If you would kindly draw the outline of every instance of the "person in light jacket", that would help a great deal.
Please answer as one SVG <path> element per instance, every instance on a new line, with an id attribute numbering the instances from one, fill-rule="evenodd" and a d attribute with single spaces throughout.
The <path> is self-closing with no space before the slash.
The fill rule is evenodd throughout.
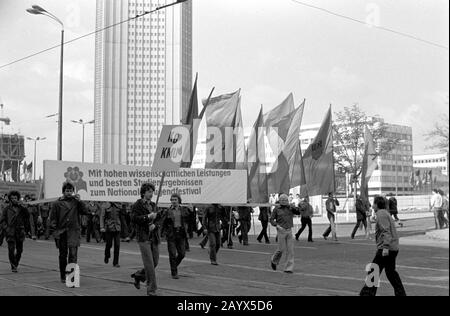
<path id="1" fill-rule="evenodd" d="M 105 248 L 105 254 L 104 261 L 107 265 L 111 256 L 111 249 L 114 242 L 114 248 L 113 267 L 119 268 L 120 239 L 121 227 L 121 217 L 122 207 L 119 203 L 111 202 L 107 202 L 103 204 L 101 209 L 100 222 L 100 231 L 105 234 L 105 239 L 106 243 Z"/>
<path id="2" fill-rule="evenodd" d="M 376 244 L 377 251 L 375 257 L 372 262 L 378 266 L 380 275 L 385 268 L 386 277 L 393 287 L 396 296 L 407 296 L 400 277 L 396 269 L 396 261 L 399 251 L 399 238 L 396 230 L 395 223 L 387 209 L 386 200 L 384 197 L 378 196 L 374 199 L 373 207 L 376 214 L 376 226 L 375 230 Z M 378 288 L 378 284 L 368 284 L 368 279 L 360 294 L 362 296 L 375 296 Z"/>

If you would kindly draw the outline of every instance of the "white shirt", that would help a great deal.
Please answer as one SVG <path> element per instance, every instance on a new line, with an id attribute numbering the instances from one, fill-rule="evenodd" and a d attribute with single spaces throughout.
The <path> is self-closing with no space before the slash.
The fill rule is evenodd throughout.
<path id="1" fill-rule="evenodd" d="M 442 206 L 442 198 L 440 194 L 433 193 L 433 196 L 431 198 L 431 208 L 441 208 Z"/>

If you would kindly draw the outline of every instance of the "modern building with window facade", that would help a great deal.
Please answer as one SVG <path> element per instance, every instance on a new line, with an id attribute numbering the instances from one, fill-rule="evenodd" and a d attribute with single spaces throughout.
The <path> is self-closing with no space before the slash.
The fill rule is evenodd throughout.
<path id="1" fill-rule="evenodd" d="M 137 165 L 141 166 L 150 165 L 157 145 L 157 139 L 164 124 L 179 124 L 184 107 L 188 105 L 192 84 L 192 1 L 188 1 L 123 23 L 96 34 L 95 71 L 95 115 L 94 138 L 94 162 L 101 163 Z M 96 28 L 100 29 L 128 19 L 161 6 L 173 2 L 169 0 L 97 0 L 96 19 Z"/>
<path id="2" fill-rule="evenodd" d="M 414 168 L 436 168 L 440 169 L 442 174 L 444 175 L 448 175 L 448 154 L 446 153 L 436 153 L 434 154 L 427 154 L 415 155 L 413 156 L 413 160 Z"/>

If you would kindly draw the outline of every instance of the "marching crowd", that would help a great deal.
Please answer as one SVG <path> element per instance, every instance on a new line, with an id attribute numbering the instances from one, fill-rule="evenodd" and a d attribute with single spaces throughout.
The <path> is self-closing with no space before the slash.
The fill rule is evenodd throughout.
<path id="1" fill-rule="evenodd" d="M 141 198 L 134 203 L 100 202 L 85 202 L 76 194 L 72 183 L 64 183 L 62 190 L 62 197 L 51 203 L 36 204 L 34 196 L 25 196 L 22 202 L 20 192 L 12 191 L 0 201 L 0 247 L 6 239 L 8 247 L 8 254 L 12 272 L 17 273 L 25 238 L 38 239 L 42 237 L 47 240 L 52 236 L 59 251 L 59 266 L 61 282 L 66 283 L 66 267 L 68 263 L 77 263 L 81 236 L 89 243 L 93 238 L 97 243 L 105 242 L 104 261 L 107 265 L 111 258 L 111 249 L 113 249 L 113 267 L 119 267 L 120 243 L 136 240 L 142 256 L 143 268 L 132 274 L 135 287 L 140 290 L 141 281 L 146 283 L 148 296 L 156 295 L 157 287 L 155 269 L 159 262 L 159 248 L 162 238 L 166 239 L 172 278 L 178 279 L 178 267 L 189 250 L 189 239 L 203 235 L 200 245 L 203 249 L 209 242 L 209 257 L 212 265 L 217 265 L 217 253 L 224 244 L 229 248 L 233 248 L 233 236 L 237 235 L 240 243 L 248 247 L 248 235 L 251 226 L 253 209 L 247 205 L 234 208 L 217 204 L 189 207 L 182 205 L 182 197 L 176 193 L 170 197 L 171 207 L 159 207 L 152 201 L 155 190 L 154 184 L 144 183 L 140 190 Z M 278 247 L 270 261 L 271 269 L 276 270 L 283 255 L 285 254 L 284 273 L 294 273 L 294 238 L 297 240 L 308 225 L 308 242 L 313 242 L 312 225 L 314 210 L 307 197 L 302 200 L 297 196 L 280 193 L 278 196 L 270 195 L 270 206 L 259 206 L 259 219 L 262 229 L 257 238 L 257 242 L 271 243 L 267 231 L 269 223 L 277 230 L 276 240 Z M 385 267 L 387 277 L 394 287 L 396 295 L 406 295 L 398 273 L 395 270 L 395 262 L 398 252 L 398 239 L 395 222 L 401 223 L 398 218 L 397 201 L 393 195 L 385 197 L 375 197 L 373 206 L 358 197 L 355 204 L 357 217 L 357 222 L 351 234 L 352 240 L 360 226 L 365 228 L 367 238 L 371 238 L 372 222 L 375 222 L 375 237 L 377 245 L 377 253 L 373 262 L 380 265 L 380 273 Z M 434 190 L 430 206 L 435 214 L 440 228 L 448 225 L 448 199 L 440 190 Z M 333 240 L 337 241 L 335 218 L 339 202 L 330 192 L 325 204 L 330 225 L 323 234 L 325 241 L 331 233 Z M 296 215 L 301 217 L 301 228 L 294 234 L 294 219 Z M 364 287 L 360 295 L 376 295 L 376 290 Z"/>

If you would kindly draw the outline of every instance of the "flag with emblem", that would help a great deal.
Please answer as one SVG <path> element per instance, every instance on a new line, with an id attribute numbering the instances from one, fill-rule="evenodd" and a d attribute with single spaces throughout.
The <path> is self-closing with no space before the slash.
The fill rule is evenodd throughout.
<path id="1" fill-rule="evenodd" d="M 303 156 L 304 175 L 305 179 L 302 179 L 302 183 L 306 183 L 306 185 L 301 186 L 301 196 L 307 196 L 325 195 L 331 192 L 335 192 L 335 178 L 333 152 L 332 119 L 331 107 L 330 107 L 315 139 L 306 150 Z"/>

